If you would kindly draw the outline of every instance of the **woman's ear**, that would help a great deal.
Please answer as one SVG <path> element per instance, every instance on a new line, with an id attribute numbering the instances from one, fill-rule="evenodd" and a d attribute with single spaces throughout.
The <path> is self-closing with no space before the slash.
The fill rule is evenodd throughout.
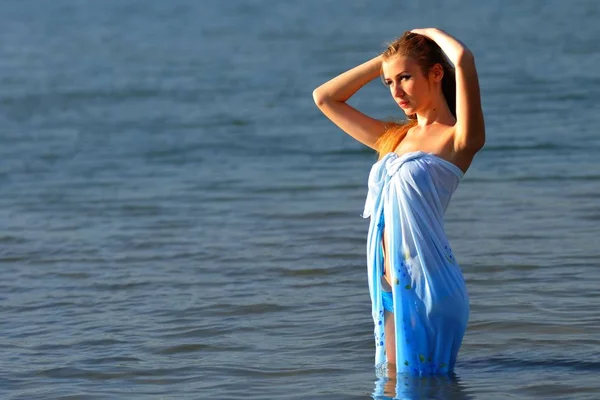
<path id="1" fill-rule="evenodd" d="M 433 82 L 441 82 L 443 78 L 444 74 L 444 70 L 440 63 L 436 63 L 430 70 L 429 75 Z"/>

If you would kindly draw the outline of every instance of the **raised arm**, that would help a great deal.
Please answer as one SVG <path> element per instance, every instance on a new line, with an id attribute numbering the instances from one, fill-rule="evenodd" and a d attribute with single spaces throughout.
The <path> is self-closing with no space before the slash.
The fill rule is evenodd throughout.
<path id="1" fill-rule="evenodd" d="M 435 28 L 411 30 L 412 32 L 426 36 L 436 42 L 456 68 L 456 112 L 457 120 L 455 131 L 454 147 L 456 151 L 462 151 L 477 152 L 485 145 L 485 127 L 480 95 L 480 88 L 473 54 L 465 45 L 445 32 Z"/>
<path id="2" fill-rule="evenodd" d="M 321 85 L 313 91 L 313 99 L 320 110 L 334 123 L 345 132 L 360 142 L 376 150 L 376 141 L 387 128 L 386 122 L 369 117 L 346 103 L 347 100 L 363 86 L 380 75 L 381 63 L 380 55 L 372 59 L 349 70 Z"/>

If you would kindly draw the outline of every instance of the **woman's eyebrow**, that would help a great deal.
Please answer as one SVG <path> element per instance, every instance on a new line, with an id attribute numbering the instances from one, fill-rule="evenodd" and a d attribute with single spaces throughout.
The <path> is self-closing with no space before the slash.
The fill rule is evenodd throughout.
<path id="1" fill-rule="evenodd" d="M 394 76 L 394 78 L 396 78 L 402 75 L 409 74 L 409 72 L 407 71 L 403 71 L 399 73 Z M 386 80 L 391 79 L 384 76 L 385 81 Z"/>

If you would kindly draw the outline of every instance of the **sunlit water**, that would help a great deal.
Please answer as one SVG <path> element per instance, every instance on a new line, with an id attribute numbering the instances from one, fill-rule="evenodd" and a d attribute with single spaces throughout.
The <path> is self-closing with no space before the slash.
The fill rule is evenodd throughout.
<path id="1" fill-rule="evenodd" d="M 38 2 L 4 1 L 0 6 L 0 394 L 7 399 L 139 398 L 220 399 L 434 399 L 596 399 L 600 397 L 599 224 L 600 178 L 600 97 L 599 2 L 529 1 L 346 2 L 342 1 L 163 1 Z M 376 156 L 338 130 L 318 112 L 311 99 L 313 88 L 338 73 L 371 57 L 406 29 L 438 25 L 463 40 L 474 52 L 480 74 L 488 140 L 460 185 L 446 214 L 446 229 L 469 286 L 471 317 L 453 378 L 377 377 L 373 366 L 374 349 L 365 264 L 366 221 L 360 217 L 366 194 L 367 173 Z M 374 81 L 350 102 L 378 119 L 401 116 L 382 85 Z"/>

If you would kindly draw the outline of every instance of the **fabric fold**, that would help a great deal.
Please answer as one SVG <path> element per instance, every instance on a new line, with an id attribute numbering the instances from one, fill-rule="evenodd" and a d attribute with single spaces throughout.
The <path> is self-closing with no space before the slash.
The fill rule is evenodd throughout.
<path id="1" fill-rule="evenodd" d="M 389 152 L 371 167 L 368 184 L 368 191 L 362 218 L 371 218 L 367 239 L 367 269 L 376 347 L 375 365 L 379 368 L 387 362 L 385 350 L 384 312 L 381 297 L 381 277 L 383 273 L 384 259 L 381 243 L 385 231 L 387 245 L 392 250 L 387 265 L 390 269 L 394 302 L 397 371 L 421 374 L 445 374 L 453 370 L 469 316 L 469 300 L 461 270 L 452 253 L 449 242 L 444 231 L 443 217 L 451 197 L 464 174 L 457 166 L 431 153 L 416 151 L 401 155 Z"/>

